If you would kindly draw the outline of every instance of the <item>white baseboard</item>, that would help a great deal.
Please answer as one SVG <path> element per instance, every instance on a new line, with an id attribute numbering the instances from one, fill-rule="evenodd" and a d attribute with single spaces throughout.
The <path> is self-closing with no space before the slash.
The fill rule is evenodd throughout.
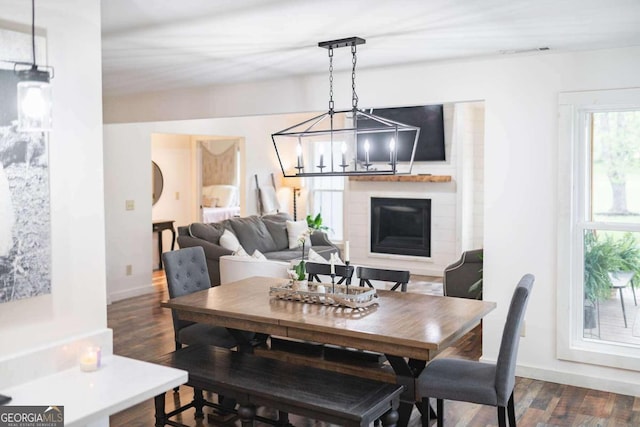
<path id="1" fill-rule="evenodd" d="M 154 292 L 154 288 L 152 284 L 147 285 L 134 288 L 117 291 L 110 292 L 107 297 L 108 304 L 125 299 L 148 294 Z"/>
<path id="2" fill-rule="evenodd" d="M 14 354 L 9 355 L 0 359 L 0 389 L 7 388 L 68 369 L 78 365 L 78 358 L 81 350 L 89 346 L 99 346 L 103 357 L 110 356 L 113 352 L 113 334 L 111 329 L 104 328 L 81 335 L 77 335 L 36 348 Z"/>
<path id="3" fill-rule="evenodd" d="M 628 382 L 607 378 L 590 376 L 578 374 L 555 370 L 546 369 L 518 364 L 516 368 L 516 375 L 521 377 L 585 388 L 626 395 L 635 396 L 640 396 L 640 384 L 633 382 Z M 489 363 L 495 363 L 495 360 L 491 360 L 481 357 L 481 361 Z"/>

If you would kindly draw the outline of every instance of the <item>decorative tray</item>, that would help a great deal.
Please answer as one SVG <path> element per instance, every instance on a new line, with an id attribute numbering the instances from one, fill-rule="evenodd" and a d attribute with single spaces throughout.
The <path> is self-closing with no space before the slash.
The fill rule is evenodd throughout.
<path id="1" fill-rule="evenodd" d="M 367 288 L 356 285 L 349 285 L 347 294 L 347 285 L 315 283 L 308 283 L 308 290 L 294 290 L 291 282 L 280 285 L 270 288 L 270 295 L 280 299 L 309 303 L 357 308 L 364 308 L 377 303 L 377 295 L 375 289 Z M 319 285 L 324 288 L 326 292 L 318 292 Z M 333 287 L 335 293 L 331 292 Z"/>

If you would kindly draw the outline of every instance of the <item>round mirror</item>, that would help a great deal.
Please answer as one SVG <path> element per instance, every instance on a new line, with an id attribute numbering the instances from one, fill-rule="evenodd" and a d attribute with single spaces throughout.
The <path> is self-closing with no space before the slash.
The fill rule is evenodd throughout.
<path id="1" fill-rule="evenodd" d="M 159 199 L 162 193 L 163 189 L 163 177 L 162 173 L 160 169 L 156 163 L 152 161 L 152 203 L 154 206 Z"/>

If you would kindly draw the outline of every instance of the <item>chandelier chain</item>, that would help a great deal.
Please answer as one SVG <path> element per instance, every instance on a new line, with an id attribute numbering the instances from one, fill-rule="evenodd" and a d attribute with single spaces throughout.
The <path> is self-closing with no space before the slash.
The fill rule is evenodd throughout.
<path id="1" fill-rule="evenodd" d="M 333 48 L 329 48 L 328 50 L 329 60 L 329 84 L 330 82 L 329 89 L 329 111 L 332 112 L 334 111 L 333 90 Z"/>
<path id="2" fill-rule="evenodd" d="M 358 103 L 358 97 L 356 91 L 356 87 L 355 82 L 356 72 L 355 72 L 357 60 L 356 49 L 356 44 L 352 44 L 351 48 L 352 56 L 352 105 L 353 109 L 357 109 Z"/>

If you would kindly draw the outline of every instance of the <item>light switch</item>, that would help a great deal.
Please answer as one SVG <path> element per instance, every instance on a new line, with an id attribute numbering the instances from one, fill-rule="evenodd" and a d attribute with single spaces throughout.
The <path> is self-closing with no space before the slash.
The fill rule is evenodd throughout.
<path id="1" fill-rule="evenodd" d="M 134 200 L 126 200 L 125 205 L 125 209 L 128 211 L 134 210 L 135 208 Z"/>
<path id="2" fill-rule="evenodd" d="M 126 265 L 126 274 L 127 276 L 131 276 L 132 274 L 132 265 Z"/>

